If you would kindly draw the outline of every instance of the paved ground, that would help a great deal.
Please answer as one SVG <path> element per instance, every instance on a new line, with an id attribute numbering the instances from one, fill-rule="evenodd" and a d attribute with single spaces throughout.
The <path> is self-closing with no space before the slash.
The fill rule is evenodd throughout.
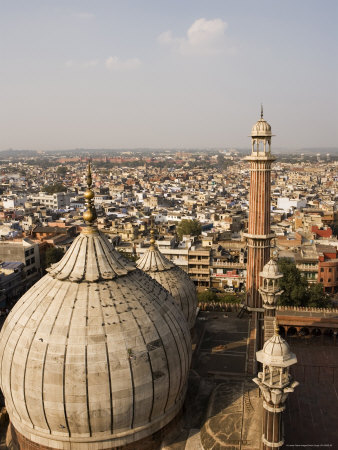
<path id="1" fill-rule="evenodd" d="M 294 368 L 293 373 L 296 380 L 300 382 L 294 393 L 289 395 L 284 421 L 285 427 L 285 448 L 297 448 L 296 445 L 308 449 L 338 449 L 338 429 L 337 425 L 338 409 L 338 345 L 332 345 L 332 339 L 321 344 L 320 339 L 295 339 L 289 339 L 292 350 L 297 355 L 298 363 Z"/>
<path id="2" fill-rule="evenodd" d="M 244 422 L 249 416 L 260 415 L 260 402 L 254 389 L 249 388 L 241 403 L 239 393 L 244 383 L 248 380 L 245 376 L 246 344 L 248 321 L 246 317 L 239 319 L 233 313 L 202 312 L 198 320 L 194 340 L 196 345 L 184 414 L 180 429 L 166 440 L 164 448 L 168 450 L 200 450 L 201 439 L 207 447 L 219 450 L 229 448 L 219 442 L 219 438 L 233 439 L 233 449 L 241 447 L 234 442 L 241 439 L 242 448 L 253 449 L 256 444 L 252 436 L 259 434 L 259 422 L 246 422 L 242 436 L 237 422 L 242 407 Z M 333 339 L 329 339 L 314 338 L 287 338 L 298 359 L 298 363 L 293 370 L 294 378 L 301 383 L 293 393 L 289 395 L 284 421 L 285 429 L 285 448 L 328 449 L 338 449 L 338 428 L 337 424 L 338 410 L 338 345 L 333 346 Z M 218 392 L 218 402 L 209 402 L 214 392 Z M 232 424 L 234 433 L 230 436 L 229 424 Z M 229 397 L 226 385 L 233 391 Z"/>
<path id="3" fill-rule="evenodd" d="M 197 320 L 197 330 L 200 335 L 202 333 L 198 350 L 194 358 L 192 367 L 200 376 L 221 375 L 244 375 L 245 371 L 248 328 L 248 320 L 243 318 L 238 320 L 236 313 L 201 312 Z"/>
<path id="4" fill-rule="evenodd" d="M 253 437 L 257 435 L 256 428 L 252 426 L 249 418 L 253 416 L 252 412 L 256 405 L 256 386 L 245 376 L 248 327 L 248 321 L 247 317 L 238 320 L 236 313 L 206 312 L 201 312 L 197 320 L 193 341 L 196 347 L 194 353 L 187 397 L 180 429 L 166 438 L 161 449 L 172 450 L 200 450 L 202 440 L 207 449 L 243 448 L 253 450 L 257 448 Z M 242 419 L 245 410 L 245 420 Z M 224 442 L 228 441 L 230 447 Z"/>

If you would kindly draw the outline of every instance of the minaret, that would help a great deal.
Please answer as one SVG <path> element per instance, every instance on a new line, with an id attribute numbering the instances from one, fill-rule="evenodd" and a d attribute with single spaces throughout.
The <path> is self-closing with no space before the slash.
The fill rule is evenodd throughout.
<path id="1" fill-rule="evenodd" d="M 259 289 L 262 299 L 264 310 L 264 341 L 265 341 L 272 337 L 274 333 L 274 329 L 273 322 L 275 318 L 276 314 L 277 301 L 279 296 L 283 293 L 279 286 L 279 281 L 283 276 L 283 274 L 279 272 L 277 262 L 272 258 L 264 267 L 262 272 L 260 272 L 260 276 L 262 279 L 261 287 Z"/>
<path id="2" fill-rule="evenodd" d="M 247 305 L 252 308 L 261 308 L 262 304 L 259 293 L 260 279 L 259 275 L 263 268 L 270 258 L 270 242 L 273 236 L 270 230 L 271 176 L 271 164 L 275 159 L 271 154 L 271 126 L 263 119 L 263 107 L 261 107 L 261 119 L 253 126 L 251 135 L 252 139 L 252 150 L 251 155 L 246 158 L 251 163 L 250 170 L 250 188 L 248 233 L 246 233 L 248 249 L 247 280 L 246 284 L 247 294 Z"/>
<path id="3" fill-rule="evenodd" d="M 285 403 L 289 393 L 293 392 L 299 383 L 293 380 L 289 372 L 289 367 L 297 362 L 297 358 L 295 354 L 291 352 L 288 344 L 279 334 L 279 328 L 275 319 L 274 324 L 274 334 L 270 339 L 265 342 L 263 349 L 256 353 L 257 359 L 262 365 L 263 369 L 253 381 L 259 386 L 263 399 L 263 419 L 262 450 L 273 450 L 282 447 L 284 443 L 284 439 L 282 414 L 285 409 Z"/>
<path id="4" fill-rule="evenodd" d="M 250 181 L 249 214 L 248 232 L 244 235 L 247 239 L 248 255 L 246 289 L 246 302 L 247 308 L 251 313 L 249 344 L 247 367 L 248 373 L 255 373 L 256 369 L 255 354 L 263 340 L 261 322 L 262 314 L 263 310 L 261 297 L 259 292 L 260 282 L 260 274 L 265 264 L 270 260 L 270 243 L 273 236 L 270 230 L 271 178 L 271 164 L 275 159 L 271 154 L 271 126 L 263 119 L 263 107 L 261 107 L 261 117 L 257 123 L 253 126 L 251 135 L 252 141 L 252 150 L 251 155 L 246 158 L 250 163 Z"/>

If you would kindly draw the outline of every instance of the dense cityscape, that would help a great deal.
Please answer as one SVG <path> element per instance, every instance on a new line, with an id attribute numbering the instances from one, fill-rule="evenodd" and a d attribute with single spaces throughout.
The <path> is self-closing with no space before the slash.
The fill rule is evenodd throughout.
<path id="1" fill-rule="evenodd" d="M 265 450 L 338 448 L 338 221 L 338 98 L 337 29 L 338 4 L 335 0 L 261 1 L 148 0 L 140 3 L 134 0 L 37 0 L 31 1 L 1 2 L 0 210 L 0 450 Z"/>
<path id="2" fill-rule="evenodd" d="M 4 152 L 0 161 L 1 179 L 0 276 L 2 340 L 4 379 L 21 377 L 20 371 L 8 372 L 6 360 L 19 367 L 26 358 L 23 383 L 27 374 L 35 390 L 25 395 L 25 409 L 50 426 L 60 403 L 60 395 L 54 395 L 53 390 L 68 386 L 70 396 L 63 397 L 65 412 L 57 419 L 66 438 L 81 425 L 88 428 L 94 448 L 159 449 L 206 450 L 221 442 L 221 448 L 274 449 L 296 440 L 307 445 L 317 436 L 326 444 L 336 440 L 335 432 L 324 427 L 319 434 L 315 426 L 330 408 L 329 398 L 334 395 L 336 382 L 338 255 L 337 154 L 285 154 L 277 161 L 271 150 L 271 127 L 264 119 L 262 110 L 260 120 L 252 127 L 252 153 L 230 149 L 202 151 L 38 152 Z M 1 413 L 3 449 L 56 448 L 59 439 L 52 432 L 27 436 L 25 427 L 11 415 L 11 404 L 7 402 Z M 180 364 L 171 362 L 156 371 L 154 351 L 163 345 L 161 318 L 152 318 L 159 339 L 146 342 L 147 316 L 134 315 L 140 307 L 147 313 L 149 303 L 157 304 L 174 325 L 165 354 L 176 343 Z M 142 405 L 152 402 L 150 413 L 161 406 L 176 370 L 185 378 L 192 358 L 186 399 L 178 389 L 173 405 L 175 418 L 164 410 L 164 426 L 154 434 L 154 419 L 147 421 L 145 408 L 138 410 L 136 385 L 143 386 Z M 44 334 L 51 317 L 60 340 L 66 331 L 74 352 L 85 351 L 92 366 L 67 365 L 67 349 L 51 346 L 54 326 Z M 27 350 L 20 333 L 16 345 L 10 324 L 18 313 L 27 321 L 23 328 L 16 322 L 13 329 L 30 329 L 30 317 L 35 316 L 28 355 L 23 360 L 19 355 Z M 96 382 L 88 376 L 105 377 L 110 364 L 116 364 L 108 356 L 127 329 L 123 341 L 127 351 L 122 348 L 114 356 L 119 362 L 114 376 L 121 382 Z M 36 347 L 36 334 L 46 336 L 38 339 L 51 357 L 60 358 L 61 366 L 53 364 L 47 373 L 30 348 Z M 86 395 L 74 395 L 73 377 L 79 370 L 88 391 Z M 318 404 L 311 417 L 303 416 L 298 406 L 314 399 Z M 111 338 L 102 356 L 95 355 L 102 348 L 88 343 L 102 340 L 102 332 Z M 109 416 L 112 424 L 102 443 L 91 427 L 101 430 Z M 84 410 L 86 402 L 88 422 L 73 418 L 73 411 Z M 149 361 L 152 381 L 150 389 L 146 367 L 136 368 L 144 358 Z M 129 361 L 131 381 L 119 369 L 126 357 Z M 45 303 L 54 309 L 63 296 L 54 318 L 45 314 Z M 169 314 L 170 302 L 166 296 L 172 297 L 185 317 L 178 315 L 177 306 Z M 120 439 L 113 428 L 127 426 L 127 435 Z M 133 428 L 134 419 L 147 424 L 141 433 Z M 119 406 L 111 399 L 129 391 Z M 52 390 L 36 385 L 41 375 Z M 162 379 L 161 392 L 155 398 L 155 382 Z M 35 395 L 44 397 L 42 410 L 35 403 Z M 3 391 L 7 400 L 12 388 L 4 382 Z M 259 391 L 264 395 L 263 414 L 252 414 L 262 408 Z M 84 331 L 88 344 L 78 346 Z M 112 413 L 120 410 L 120 426 Z M 115 312 L 102 313 L 104 307 L 114 308 Z M 63 289 L 72 284 L 75 295 Z M 73 301 L 74 318 L 67 312 Z M 89 444 L 75 439 L 86 450 Z M 94 381 L 95 390 L 90 394 L 89 388 Z M 88 325 L 79 328 L 84 317 Z M 132 398 L 132 417 L 130 413 L 130 394 Z M 178 347 L 176 339 L 187 346 Z M 105 400 L 110 390 L 110 403 Z M 68 320 L 68 328 L 60 324 Z"/>
<path id="3" fill-rule="evenodd" d="M 244 236 L 248 220 L 249 164 L 245 159 L 245 153 L 231 149 L 205 152 L 198 151 L 126 152 L 105 153 L 71 152 L 67 154 L 40 153 L 1 157 L 1 240 L 0 244 L 2 313 L 24 292 L 45 273 L 47 267 L 61 258 L 83 227 L 85 180 L 85 168 L 88 160 L 92 159 L 95 197 L 99 228 L 104 231 L 117 249 L 133 259 L 137 259 L 149 247 L 150 231 L 153 226 L 156 231 L 156 244 L 165 256 L 189 274 L 200 292 L 208 290 L 201 298 L 211 299 L 218 295 L 228 293 L 227 299 L 232 301 L 231 294 L 245 292 L 247 252 Z M 271 228 L 275 234 L 274 245 L 279 258 L 291 260 L 310 285 L 319 285 L 327 295 L 319 297 L 313 292 L 312 306 L 324 307 L 335 301 L 338 284 L 338 247 L 337 172 L 338 158 L 335 154 L 301 155 L 284 155 L 276 162 L 272 175 L 271 202 Z M 295 295 L 292 306 L 307 306 L 311 300 Z"/>

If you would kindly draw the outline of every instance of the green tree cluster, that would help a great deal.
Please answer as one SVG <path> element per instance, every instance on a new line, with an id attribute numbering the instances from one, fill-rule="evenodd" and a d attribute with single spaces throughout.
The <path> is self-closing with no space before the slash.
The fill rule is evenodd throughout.
<path id="1" fill-rule="evenodd" d="M 129 253 L 121 250 L 119 250 L 119 253 L 127 259 L 133 262 L 136 262 L 138 260 L 138 256 L 134 255 L 133 253 Z"/>
<path id="2" fill-rule="evenodd" d="M 52 194 L 62 192 L 66 192 L 68 188 L 61 183 L 54 183 L 56 184 L 48 185 L 47 185 L 43 187 L 43 191 L 48 194 Z"/>
<path id="3" fill-rule="evenodd" d="M 330 307 L 331 303 L 328 295 L 324 292 L 322 284 L 318 283 L 312 284 L 308 284 L 306 279 L 297 268 L 294 262 L 286 258 L 281 258 L 278 263 L 279 269 L 284 276 L 280 280 L 280 288 L 284 291 L 279 298 L 279 304 L 285 306 L 319 307 L 317 308 Z"/>
<path id="4" fill-rule="evenodd" d="M 68 170 L 69 169 L 65 166 L 58 166 L 57 171 L 56 169 L 57 174 L 58 174 L 64 177 L 66 174 Z"/>
<path id="5" fill-rule="evenodd" d="M 221 293 L 218 294 L 210 289 L 200 292 L 198 292 L 198 301 L 201 302 L 205 302 L 210 303 L 208 302 L 225 303 L 239 303 L 243 300 L 241 296 L 236 294 L 226 293 L 223 294 Z"/>
<path id="6" fill-rule="evenodd" d="M 46 251 L 44 261 L 44 265 L 46 268 L 55 263 L 59 261 L 60 261 L 64 254 L 64 252 L 62 248 L 54 247 L 49 247 Z"/>
<path id="7" fill-rule="evenodd" d="M 184 219 L 177 225 L 176 230 L 177 234 L 180 240 L 182 239 L 183 235 L 189 235 L 198 237 L 201 233 L 202 229 L 201 224 L 198 220 L 194 220 Z"/>
<path id="8" fill-rule="evenodd" d="M 220 154 L 217 155 L 217 164 L 220 169 L 225 169 L 232 165 L 234 165 L 234 162 L 231 160 L 229 160 L 225 159 L 224 155 L 220 153 Z"/>

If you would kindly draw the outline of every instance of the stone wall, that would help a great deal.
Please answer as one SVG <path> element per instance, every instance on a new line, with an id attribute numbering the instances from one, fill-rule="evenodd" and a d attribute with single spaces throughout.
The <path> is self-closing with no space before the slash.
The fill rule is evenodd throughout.
<path id="1" fill-rule="evenodd" d="M 107 450 L 160 450 L 162 442 L 166 435 L 178 427 L 182 416 L 182 412 L 180 412 L 169 424 L 157 432 L 150 436 L 134 443 L 132 443 L 122 447 L 115 447 Z M 49 447 L 43 446 L 37 443 L 32 442 L 22 435 L 10 424 L 7 436 L 7 449 L 14 450 L 56 450 Z M 74 442 L 74 447 L 67 442 L 66 441 L 64 449 L 69 449 L 76 448 L 76 444 Z"/>

